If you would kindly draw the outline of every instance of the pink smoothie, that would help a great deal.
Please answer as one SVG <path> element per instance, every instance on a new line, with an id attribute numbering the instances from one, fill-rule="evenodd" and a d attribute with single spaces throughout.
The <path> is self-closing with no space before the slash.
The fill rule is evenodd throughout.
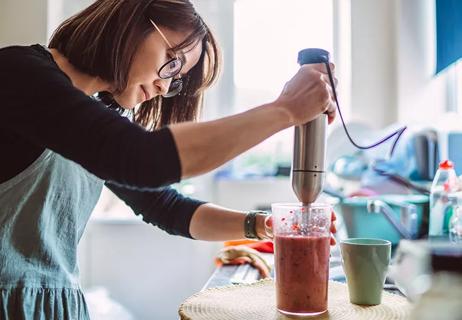
<path id="1" fill-rule="evenodd" d="M 275 235 L 275 254 L 276 288 L 277 307 L 280 311 L 288 313 L 299 313 L 310 314 L 321 313 L 327 310 L 328 281 L 329 269 L 330 241 L 329 237 L 296 236 L 284 235 Z"/>

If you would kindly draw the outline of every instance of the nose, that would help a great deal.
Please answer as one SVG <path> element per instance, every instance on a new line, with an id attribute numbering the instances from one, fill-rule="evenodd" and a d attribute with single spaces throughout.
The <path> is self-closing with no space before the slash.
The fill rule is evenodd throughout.
<path id="1" fill-rule="evenodd" d="M 164 95 L 168 92 L 172 79 L 170 78 L 168 79 L 158 79 L 154 81 L 155 88 L 157 92 L 158 95 Z"/>

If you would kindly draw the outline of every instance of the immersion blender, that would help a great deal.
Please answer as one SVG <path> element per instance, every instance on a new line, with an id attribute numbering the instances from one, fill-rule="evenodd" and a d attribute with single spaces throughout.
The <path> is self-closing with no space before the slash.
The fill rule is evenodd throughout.
<path id="1" fill-rule="evenodd" d="M 298 199 L 305 205 L 315 202 L 317 198 L 322 191 L 325 177 L 327 114 L 321 114 L 315 119 L 307 123 L 295 127 L 292 172 L 292 188 Z M 403 127 L 390 134 L 377 142 L 367 146 L 362 146 L 353 141 L 347 129 L 338 101 L 333 76 L 329 64 L 329 52 L 325 50 L 316 48 L 310 48 L 299 51 L 298 55 L 298 62 L 300 65 L 321 63 L 326 67 L 336 106 L 346 134 L 350 142 L 359 149 L 371 149 L 385 142 L 395 136 L 397 136 L 390 150 L 389 159 L 392 156 L 399 139 L 407 127 Z"/>
<path id="2" fill-rule="evenodd" d="M 295 126 L 292 173 L 292 188 L 298 199 L 304 204 L 314 203 L 320 193 L 321 193 L 325 178 L 326 139 L 327 121 L 327 114 L 321 114 L 315 119 L 302 125 Z M 329 52 L 322 49 L 317 49 L 311 48 L 300 51 L 298 55 L 298 61 L 299 65 L 321 63 L 329 63 Z"/>

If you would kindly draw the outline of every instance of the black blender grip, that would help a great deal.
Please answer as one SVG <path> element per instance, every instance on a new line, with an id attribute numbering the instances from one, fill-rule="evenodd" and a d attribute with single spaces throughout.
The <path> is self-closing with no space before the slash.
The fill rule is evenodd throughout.
<path id="1" fill-rule="evenodd" d="M 297 62 L 301 65 L 307 64 L 324 63 L 329 63 L 330 57 L 330 56 L 329 52 L 323 49 L 315 48 L 307 48 L 309 49 L 304 49 L 300 51 L 299 50 Z"/>
<path id="2" fill-rule="evenodd" d="M 327 51 L 323 49 L 317 48 L 308 48 L 300 51 L 299 50 L 297 62 L 301 65 L 310 64 L 322 63 L 326 64 L 327 69 L 329 70 L 330 69 L 328 64 L 329 62 L 330 57 L 330 53 Z M 333 79 L 331 79 L 331 85 L 334 87 Z M 323 114 L 328 114 L 327 111 Z"/>

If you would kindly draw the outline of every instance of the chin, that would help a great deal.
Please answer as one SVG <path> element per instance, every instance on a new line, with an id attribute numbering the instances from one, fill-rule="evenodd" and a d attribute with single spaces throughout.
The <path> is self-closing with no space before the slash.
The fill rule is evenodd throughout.
<path id="1" fill-rule="evenodd" d="M 133 103 L 135 104 L 131 104 L 126 106 L 122 106 L 123 109 L 130 110 L 135 109 L 135 107 L 139 104 Z"/>
<path id="2" fill-rule="evenodd" d="M 141 102 L 134 101 L 130 101 L 135 99 L 124 99 L 120 97 L 115 97 L 116 102 L 124 109 L 129 110 L 133 109 Z"/>
<path id="3" fill-rule="evenodd" d="M 115 96 L 113 97 L 116 101 L 123 109 L 127 110 L 131 110 L 135 108 L 139 105 L 144 102 L 145 96 L 145 94 L 143 90 L 142 90 L 140 86 L 138 91 L 137 87 L 131 86 L 131 87 L 127 89 Z"/>

